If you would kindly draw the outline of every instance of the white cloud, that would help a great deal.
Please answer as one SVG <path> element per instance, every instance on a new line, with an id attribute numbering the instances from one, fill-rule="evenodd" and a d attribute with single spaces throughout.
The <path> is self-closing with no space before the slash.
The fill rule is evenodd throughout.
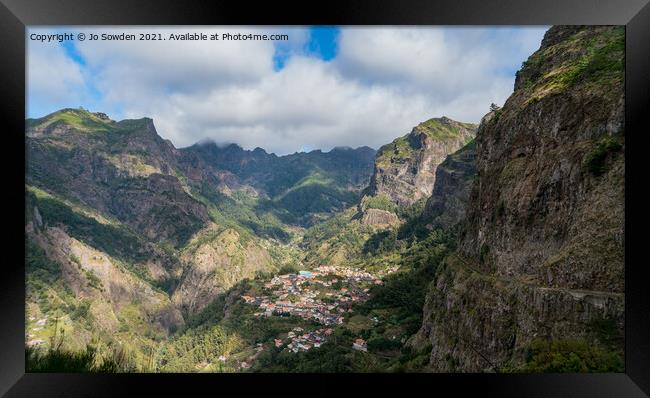
<path id="1" fill-rule="evenodd" d="M 544 29 L 530 29 L 344 28 L 339 37 L 339 55 L 329 63 L 301 52 L 309 34 L 302 28 L 256 28 L 253 32 L 288 33 L 292 42 L 282 44 L 282 52 L 291 54 L 282 70 L 273 69 L 274 44 L 270 41 L 204 42 L 83 42 L 77 48 L 86 61 L 85 74 L 103 94 L 102 103 L 106 109 L 123 109 L 126 117 L 152 117 L 160 135 L 171 140 L 178 148 L 206 138 L 221 142 L 235 142 L 247 148 L 261 147 L 278 154 L 291 153 L 305 147 L 328 149 L 338 145 L 378 147 L 409 131 L 416 124 L 431 117 L 447 116 L 457 120 L 476 122 L 486 113 L 491 102 L 503 103 L 512 90 L 515 70 L 539 45 Z M 30 78 L 29 85 L 40 85 L 43 81 Z M 174 28 L 175 33 L 199 30 Z M 216 29 L 202 28 L 208 35 Z M 110 28 L 115 32 L 126 31 L 121 28 Z M 92 28 L 104 33 L 110 29 Z M 159 28 L 163 32 L 170 32 L 171 28 Z M 67 67 L 73 71 L 78 65 L 74 64 Z M 58 87 L 64 97 L 66 88 Z"/>
<path id="2" fill-rule="evenodd" d="M 27 63 L 28 103 L 39 107 L 56 110 L 52 107 L 63 105 L 70 106 L 80 103 L 85 83 L 80 66 L 66 56 L 65 52 L 60 45 L 30 45 L 28 49 Z"/>

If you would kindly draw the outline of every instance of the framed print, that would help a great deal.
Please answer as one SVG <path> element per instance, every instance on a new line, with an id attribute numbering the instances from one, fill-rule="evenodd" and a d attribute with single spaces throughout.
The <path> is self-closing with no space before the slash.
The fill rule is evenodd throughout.
<path id="1" fill-rule="evenodd" d="M 411 2 L 332 2 L 307 9 L 305 5 L 150 2 L 126 4 L 3 0 L 1 7 L 5 136 L 8 203 L 25 212 L 9 211 L 11 259 L 4 266 L 1 391 L 9 396 L 119 395 L 143 387 L 174 394 L 196 387 L 307 393 L 320 385 L 356 393 L 409 385 L 435 393 L 439 386 L 500 396 L 645 396 L 650 390 L 649 303 L 643 267 L 632 254 L 644 234 L 627 233 L 644 222 L 630 205 L 631 192 L 642 180 L 643 121 L 648 105 L 648 6 L 644 0 L 626 3 L 585 1 L 555 3 Z"/>

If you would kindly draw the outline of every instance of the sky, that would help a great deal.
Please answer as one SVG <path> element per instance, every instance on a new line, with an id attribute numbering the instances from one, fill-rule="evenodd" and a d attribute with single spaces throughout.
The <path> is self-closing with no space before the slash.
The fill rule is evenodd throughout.
<path id="1" fill-rule="evenodd" d="M 458 121 L 478 123 L 493 102 L 501 106 L 513 90 L 515 74 L 525 60 L 538 49 L 547 27 L 185 27 L 31 27 L 27 32 L 27 117 L 41 117 L 62 108 L 71 107 L 106 113 L 114 120 L 151 117 L 159 134 L 181 148 L 207 139 L 221 144 L 236 143 L 247 149 L 259 147 L 279 155 L 316 149 L 327 151 L 336 146 L 368 146 L 377 148 L 409 132 L 417 124 L 430 118 L 446 116 Z M 284 34 L 290 36 L 288 41 L 64 41 L 42 42 L 28 39 L 31 34 L 64 33 L 160 33 L 164 36 L 186 32 Z"/>

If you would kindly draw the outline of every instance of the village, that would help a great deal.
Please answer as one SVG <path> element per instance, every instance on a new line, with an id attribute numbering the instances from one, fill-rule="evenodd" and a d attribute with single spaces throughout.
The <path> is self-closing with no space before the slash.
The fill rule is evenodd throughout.
<path id="1" fill-rule="evenodd" d="M 372 285 L 379 285 L 383 283 L 379 278 L 364 271 L 344 267 L 326 266 L 321 266 L 311 271 L 301 271 L 297 273 L 280 275 L 274 277 L 264 285 L 266 295 L 255 296 L 243 295 L 242 299 L 248 304 L 257 306 L 261 311 L 255 313 L 256 317 L 279 315 L 293 315 L 308 320 L 310 319 L 329 327 L 308 332 L 298 327 L 288 332 L 286 343 L 281 339 L 275 339 L 275 347 L 281 347 L 286 344 L 286 348 L 292 352 L 306 351 L 311 349 L 320 347 L 334 331 L 330 327 L 343 323 L 345 314 L 351 312 L 352 304 L 366 301 L 369 297 L 368 291 Z M 352 348 L 362 351 L 366 350 L 365 341 L 358 339 Z"/>

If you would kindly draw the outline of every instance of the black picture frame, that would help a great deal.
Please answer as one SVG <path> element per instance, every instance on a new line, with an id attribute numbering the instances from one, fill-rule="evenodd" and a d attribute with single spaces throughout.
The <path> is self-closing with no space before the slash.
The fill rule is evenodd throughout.
<path id="1" fill-rule="evenodd" d="M 0 0 L 0 79 L 3 144 L 2 158 L 4 187 L 5 247 L 0 276 L 0 306 L 2 313 L 0 324 L 0 393 L 9 396 L 110 396 L 127 394 L 140 388 L 146 389 L 148 395 L 190 394 L 202 387 L 215 394 L 226 394 L 226 387 L 238 387 L 242 393 L 254 388 L 264 393 L 273 392 L 297 394 L 356 392 L 366 394 L 394 389 L 396 393 L 462 395 L 469 392 L 498 396 L 643 397 L 650 393 L 650 289 L 646 287 L 647 282 L 644 262 L 633 261 L 632 248 L 638 253 L 643 244 L 644 233 L 634 234 L 628 231 L 642 230 L 645 220 L 642 209 L 631 217 L 633 202 L 640 203 L 643 196 L 630 193 L 640 185 L 634 177 L 643 175 L 642 154 L 647 123 L 644 117 L 650 109 L 650 7 L 647 0 L 582 0 L 492 1 L 478 0 L 425 2 L 415 0 L 302 2 L 292 5 L 269 1 L 256 4 L 240 1 L 159 1 Z M 24 216 L 19 209 L 24 209 L 24 167 L 25 77 L 25 28 L 35 25 L 194 25 L 556 25 L 626 25 L 626 207 L 625 374 L 436 374 L 382 375 L 292 375 L 82 374 L 26 374 L 24 363 L 25 283 L 24 276 Z"/>

